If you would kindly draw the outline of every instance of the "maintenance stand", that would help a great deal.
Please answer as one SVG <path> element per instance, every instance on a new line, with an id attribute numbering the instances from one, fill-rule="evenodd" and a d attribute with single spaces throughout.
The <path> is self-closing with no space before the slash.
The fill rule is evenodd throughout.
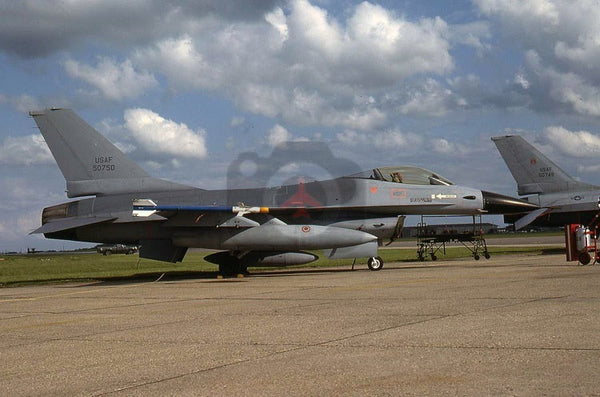
<path id="1" fill-rule="evenodd" d="M 481 215 L 473 215 L 473 220 L 471 228 L 467 231 L 460 233 L 455 230 L 446 229 L 440 235 L 432 228 L 427 226 L 424 218 L 432 218 L 436 216 L 425 216 L 421 215 L 421 221 L 417 226 L 417 253 L 419 261 L 424 261 L 426 256 L 430 256 L 433 261 L 437 260 L 437 253 L 441 251 L 445 256 L 447 244 L 458 244 L 463 246 L 471 252 L 475 260 L 480 260 L 480 253 L 488 260 L 490 256 L 483 233 Z M 475 219 L 478 218 L 478 223 Z"/>

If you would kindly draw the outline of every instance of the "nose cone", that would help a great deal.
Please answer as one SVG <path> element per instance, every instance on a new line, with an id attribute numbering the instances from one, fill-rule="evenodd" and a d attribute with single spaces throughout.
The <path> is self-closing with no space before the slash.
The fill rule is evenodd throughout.
<path id="1" fill-rule="evenodd" d="M 483 203 L 483 209 L 491 214 L 506 214 L 528 212 L 539 208 L 540 207 L 527 201 L 512 197 L 486 191 L 482 191 Z"/>

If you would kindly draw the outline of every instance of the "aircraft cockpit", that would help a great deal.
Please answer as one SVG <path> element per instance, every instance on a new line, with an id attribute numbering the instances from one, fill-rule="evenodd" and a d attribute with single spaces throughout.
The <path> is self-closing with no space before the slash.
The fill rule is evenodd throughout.
<path id="1" fill-rule="evenodd" d="M 411 166 L 394 166 L 390 167 L 382 167 L 352 175 L 349 177 L 357 178 L 372 179 L 389 182 L 422 185 L 452 185 L 453 183 L 449 180 L 432 171 L 423 168 Z"/>

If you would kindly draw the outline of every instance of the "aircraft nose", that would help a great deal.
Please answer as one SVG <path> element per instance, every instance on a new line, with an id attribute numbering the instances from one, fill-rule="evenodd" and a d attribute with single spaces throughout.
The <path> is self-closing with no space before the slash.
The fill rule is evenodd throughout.
<path id="1" fill-rule="evenodd" d="M 483 205 L 484 210 L 491 214 L 504 214 L 528 212 L 539 208 L 539 206 L 524 200 L 492 192 L 482 191 Z"/>

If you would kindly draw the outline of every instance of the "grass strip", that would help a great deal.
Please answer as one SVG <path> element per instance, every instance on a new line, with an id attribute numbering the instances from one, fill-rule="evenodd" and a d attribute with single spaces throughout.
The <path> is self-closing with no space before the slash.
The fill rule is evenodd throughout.
<path id="1" fill-rule="evenodd" d="M 73 281 L 144 279 L 156 278 L 164 273 L 171 276 L 184 275 L 189 277 L 206 278 L 217 277 L 217 265 L 206 262 L 203 258 L 211 252 L 205 251 L 192 251 L 187 254 L 183 262 L 174 264 L 142 259 L 135 255 L 120 255 L 104 256 L 93 253 L 73 253 L 51 254 L 17 255 L 0 256 L 0 287 L 42 283 L 42 284 Z M 551 253 L 564 253 L 564 248 L 532 247 L 508 247 L 490 247 L 488 251 L 492 256 L 514 254 L 541 255 Z M 416 250 L 400 249 L 388 249 L 378 251 L 384 262 L 418 262 Z M 439 261 L 467 258 L 472 256 L 471 252 L 463 247 L 447 247 L 445 256 L 441 251 L 436 254 Z M 329 260 L 321 258 L 312 263 L 293 268 L 312 268 L 346 266 L 350 267 L 353 259 Z M 357 261 L 356 267 L 366 266 L 366 259 Z M 251 271 L 259 271 L 272 268 L 251 268 Z M 424 264 L 432 261 L 428 259 Z"/>

